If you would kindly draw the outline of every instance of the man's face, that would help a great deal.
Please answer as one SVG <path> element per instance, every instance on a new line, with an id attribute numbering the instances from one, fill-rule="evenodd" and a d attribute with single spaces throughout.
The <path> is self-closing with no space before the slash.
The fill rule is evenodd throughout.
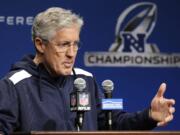
<path id="1" fill-rule="evenodd" d="M 54 76 L 65 75 L 70 75 L 74 64 L 77 53 L 78 47 L 77 49 L 77 45 L 79 41 L 79 36 L 80 32 L 78 28 L 76 27 L 67 27 L 69 28 L 64 28 L 58 31 L 49 43 L 46 45 L 45 46 L 43 57 L 43 62 L 50 73 L 50 74 Z"/>

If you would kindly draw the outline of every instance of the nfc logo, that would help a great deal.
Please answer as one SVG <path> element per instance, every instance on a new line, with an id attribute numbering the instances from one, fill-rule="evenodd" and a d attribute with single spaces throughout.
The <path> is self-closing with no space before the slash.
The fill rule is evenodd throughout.
<path id="1" fill-rule="evenodd" d="M 135 35 L 138 37 L 136 38 L 131 34 L 133 33 L 129 33 L 125 32 L 127 33 L 122 33 L 122 35 L 124 42 L 124 48 L 121 50 L 124 52 L 132 52 L 135 48 L 135 51 L 140 52 L 144 52 L 145 35 L 146 34 L 139 34 Z"/>
<path id="2" fill-rule="evenodd" d="M 132 52 L 139 53 L 146 52 L 155 53 L 159 52 L 159 50 L 157 46 L 155 44 L 151 43 L 147 43 L 146 39 L 150 36 L 155 26 L 157 18 L 157 7 L 154 3 L 146 2 L 140 2 L 142 3 L 137 3 L 130 6 L 121 13 L 119 17 L 116 25 L 115 36 L 115 42 L 113 43 L 112 44 L 109 49 L 110 52 Z"/>
<path id="3" fill-rule="evenodd" d="M 154 43 L 147 41 L 152 32 L 155 26 L 157 19 L 157 8 L 156 4 L 149 2 L 139 2 L 141 3 L 136 3 L 126 8 L 120 15 L 117 22 L 115 32 L 115 40 L 111 45 L 108 52 L 85 52 L 85 65 L 89 66 L 120 67 L 127 67 L 125 66 L 132 67 L 180 67 L 180 54 L 168 54 L 160 53 L 158 46 Z M 110 102 L 105 102 L 104 107 L 112 107 L 115 105 Z"/>

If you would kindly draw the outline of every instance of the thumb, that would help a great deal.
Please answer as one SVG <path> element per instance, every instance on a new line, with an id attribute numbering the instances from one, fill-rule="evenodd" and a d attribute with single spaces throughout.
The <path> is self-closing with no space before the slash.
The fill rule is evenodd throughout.
<path id="1" fill-rule="evenodd" d="M 162 83 L 160 86 L 158 91 L 156 95 L 158 97 L 162 97 L 164 95 L 166 88 L 166 83 Z"/>

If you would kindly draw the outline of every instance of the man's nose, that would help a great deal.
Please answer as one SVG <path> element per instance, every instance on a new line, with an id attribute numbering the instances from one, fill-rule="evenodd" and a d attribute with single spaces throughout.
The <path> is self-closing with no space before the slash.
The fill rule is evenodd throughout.
<path id="1" fill-rule="evenodd" d="M 66 55 L 70 57 L 72 57 L 76 55 L 76 52 L 73 45 L 70 45 L 68 49 L 67 50 Z"/>

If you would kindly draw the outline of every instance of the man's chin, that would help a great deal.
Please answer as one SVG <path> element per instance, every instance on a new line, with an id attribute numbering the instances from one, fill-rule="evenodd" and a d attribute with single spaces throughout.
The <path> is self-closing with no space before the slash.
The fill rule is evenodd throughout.
<path id="1" fill-rule="evenodd" d="M 67 76 L 65 75 L 71 75 L 72 71 L 72 68 L 68 69 L 66 69 L 63 73 L 63 75 Z"/>

